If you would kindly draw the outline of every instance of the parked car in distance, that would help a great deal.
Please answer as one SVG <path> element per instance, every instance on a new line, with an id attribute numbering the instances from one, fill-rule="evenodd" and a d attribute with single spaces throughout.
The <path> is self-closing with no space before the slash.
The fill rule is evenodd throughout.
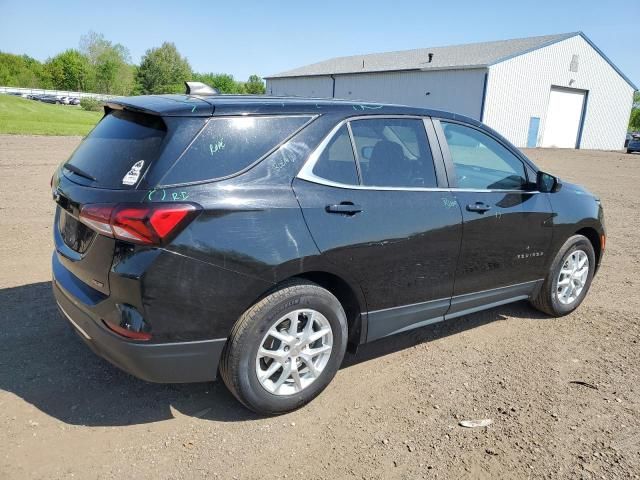
<path id="1" fill-rule="evenodd" d="M 42 95 L 38 95 L 34 98 L 37 100 L 45 103 L 56 104 L 61 104 L 60 97 L 54 95 L 44 94 Z"/>
<path id="2" fill-rule="evenodd" d="M 626 150 L 626 153 L 630 154 L 636 152 L 640 152 L 640 133 L 634 133 L 629 135 L 629 137 L 625 146 Z"/>
<path id="3" fill-rule="evenodd" d="M 76 97 L 69 97 L 69 104 L 72 105 L 80 105 L 80 99 Z"/>
<path id="4" fill-rule="evenodd" d="M 99 355 L 139 378 L 155 382 L 198 382 L 215 380 L 218 372 L 234 396 L 247 407 L 263 414 L 277 414 L 299 408 L 317 396 L 337 373 L 347 349 L 405 331 L 515 301 L 529 300 L 535 308 L 555 317 L 569 314 L 583 302 L 605 251 L 605 229 L 601 201 L 583 187 L 565 182 L 543 171 L 499 134 L 477 121 L 455 114 L 413 107 L 330 100 L 208 94 L 206 87 L 190 85 L 187 95 L 141 96 L 108 100 L 103 119 L 52 177 L 52 192 L 57 205 L 54 222 L 53 289 L 58 306 L 83 340 Z"/>

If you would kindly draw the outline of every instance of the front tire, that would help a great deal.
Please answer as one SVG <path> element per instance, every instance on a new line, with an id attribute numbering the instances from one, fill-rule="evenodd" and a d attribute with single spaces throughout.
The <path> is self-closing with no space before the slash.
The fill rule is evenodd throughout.
<path id="1" fill-rule="evenodd" d="M 347 319 L 340 302 L 327 290 L 313 283 L 300 281 L 286 285 L 262 299 L 246 311 L 237 321 L 225 346 L 220 364 L 221 377 L 232 394 L 249 409 L 261 414 L 273 415 L 283 413 L 302 407 L 321 393 L 334 377 L 344 357 L 347 341 Z"/>
<path id="2" fill-rule="evenodd" d="M 568 239 L 560 249 L 553 261 L 549 272 L 537 296 L 531 300 L 532 305 L 539 310 L 552 316 L 558 317 L 566 315 L 575 310 L 583 301 L 590 287 L 596 266 L 596 260 L 593 246 L 587 238 L 581 235 L 574 235 Z"/>

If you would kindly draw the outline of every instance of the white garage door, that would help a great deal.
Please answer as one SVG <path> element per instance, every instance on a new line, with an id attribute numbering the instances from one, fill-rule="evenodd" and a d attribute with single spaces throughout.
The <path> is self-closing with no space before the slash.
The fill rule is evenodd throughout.
<path id="1" fill-rule="evenodd" d="M 585 95 L 584 91 L 552 87 L 550 94 L 544 131 L 542 142 L 542 147 L 571 148 L 576 148 L 577 140 L 581 121 Z"/>

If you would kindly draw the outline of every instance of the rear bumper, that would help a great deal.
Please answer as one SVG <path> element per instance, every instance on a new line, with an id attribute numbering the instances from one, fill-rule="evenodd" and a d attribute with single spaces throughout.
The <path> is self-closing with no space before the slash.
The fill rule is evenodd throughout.
<path id="1" fill-rule="evenodd" d="M 52 283 L 54 296 L 63 316 L 70 322 L 83 340 L 94 352 L 119 368 L 143 380 L 160 383 L 180 383 L 213 381 L 216 377 L 218 364 L 226 339 L 219 339 L 153 344 L 142 343 L 123 339 L 106 328 L 97 314 L 91 308 L 69 292 L 64 286 L 65 276 L 55 268 Z"/>

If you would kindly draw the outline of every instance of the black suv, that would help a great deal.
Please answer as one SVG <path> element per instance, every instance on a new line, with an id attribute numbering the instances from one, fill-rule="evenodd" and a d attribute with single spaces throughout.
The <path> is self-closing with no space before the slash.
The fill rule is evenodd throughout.
<path id="1" fill-rule="evenodd" d="M 244 405 L 257 412 L 275 414 L 298 408 L 317 396 L 336 374 L 347 348 L 411 329 L 527 298 L 537 308 L 555 317 L 569 313 L 583 301 L 604 252 L 605 240 L 601 202 L 581 187 L 565 183 L 542 171 L 500 135 L 477 121 L 453 114 L 410 107 L 313 99 L 201 94 L 146 96 L 109 100 L 102 120 L 54 175 L 51 186 L 56 203 L 52 286 L 60 309 L 93 351 L 135 376 L 153 382 L 195 382 L 215 380 L 218 369 L 227 386 Z"/>

